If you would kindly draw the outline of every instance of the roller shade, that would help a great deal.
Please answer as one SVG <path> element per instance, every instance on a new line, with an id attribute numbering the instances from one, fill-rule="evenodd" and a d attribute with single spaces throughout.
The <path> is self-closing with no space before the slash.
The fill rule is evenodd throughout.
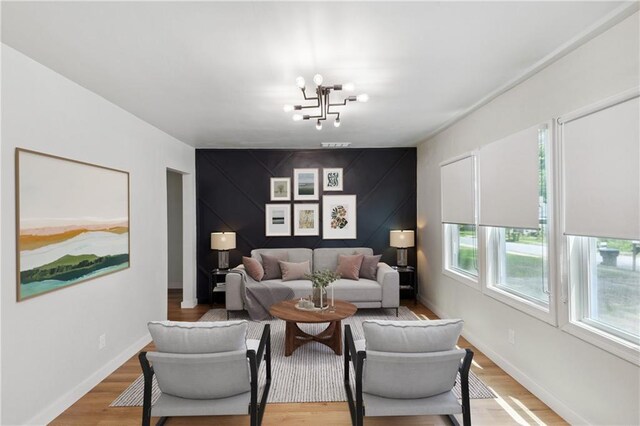
<path id="1" fill-rule="evenodd" d="M 602 237 L 636 240 L 640 238 L 640 98 L 636 98 L 579 117 L 562 125 L 563 139 L 564 201 L 565 214 L 564 233 L 570 235 Z"/>
<path id="2" fill-rule="evenodd" d="M 480 225 L 488 226 L 539 229 L 539 159 L 538 155 L 539 143 L 539 129 L 547 128 L 548 124 L 541 124 L 522 131 L 482 147 L 479 153 L 479 178 L 480 198 L 479 221 Z"/>
<path id="3" fill-rule="evenodd" d="M 475 207 L 476 203 L 475 198 L 475 177 L 474 156 L 469 156 L 450 162 L 441 164 L 441 197 L 442 223 L 469 224 L 475 224 Z"/>

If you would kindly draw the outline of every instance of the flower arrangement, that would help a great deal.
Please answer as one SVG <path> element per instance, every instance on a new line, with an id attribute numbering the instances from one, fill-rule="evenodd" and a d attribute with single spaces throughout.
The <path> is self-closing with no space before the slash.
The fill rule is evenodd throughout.
<path id="1" fill-rule="evenodd" d="M 336 272 L 326 269 L 328 270 L 317 271 L 311 274 L 306 274 L 304 278 L 311 280 L 314 288 L 324 288 L 333 282 L 339 279 L 341 275 L 334 273 Z"/>

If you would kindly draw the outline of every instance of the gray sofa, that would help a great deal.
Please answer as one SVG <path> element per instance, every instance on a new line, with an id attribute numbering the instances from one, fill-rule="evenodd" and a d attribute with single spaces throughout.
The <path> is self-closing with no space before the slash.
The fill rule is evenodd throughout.
<path id="1" fill-rule="evenodd" d="M 358 280 L 340 279 L 331 284 L 327 289 L 329 294 L 332 286 L 335 299 L 345 300 L 354 304 L 359 308 L 382 308 L 399 309 L 399 273 L 383 262 L 378 264 L 376 281 L 363 278 Z M 312 271 L 316 271 L 328 269 L 333 271 L 337 269 L 338 257 L 341 254 L 349 255 L 356 254 L 374 255 L 371 248 L 320 248 L 316 249 L 296 248 L 281 249 L 260 249 L 252 250 L 251 256 L 261 262 L 261 254 L 277 254 L 283 252 L 288 253 L 288 262 L 310 262 Z M 244 310 L 243 287 L 242 274 L 229 272 L 226 276 L 226 307 L 228 311 Z M 294 291 L 295 298 L 308 297 L 312 291 L 312 285 L 310 280 L 296 280 L 283 282 L 281 279 L 273 280 L 289 287 Z M 236 269 L 244 270 L 243 265 L 239 265 Z M 251 280 L 247 273 L 246 279 Z M 268 284 L 269 280 L 261 282 Z"/>

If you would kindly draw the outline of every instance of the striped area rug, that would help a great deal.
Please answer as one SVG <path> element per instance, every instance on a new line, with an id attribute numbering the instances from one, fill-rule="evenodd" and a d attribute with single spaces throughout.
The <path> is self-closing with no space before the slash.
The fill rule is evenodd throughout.
<path id="1" fill-rule="evenodd" d="M 272 362 L 272 382 L 268 402 L 273 403 L 321 402 L 337 402 L 346 401 L 343 380 L 343 357 L 335 355 L 331 349 L 321 344 L 310 343 L 299 348 L 289 357 L 284 356 L 285 321 L 275 319 L 270 321 L 256 322 L 249 322 L 248 338 L 259 339 L 265 322 L 271 324 Z M 394 310 L 374 309 L 359 310 L 353 317 L 343 320 L 343 324 L 350 324 L 355 339 L 362 339 L 361 321 L 369 319 L 424 320 L 405 307 L 400 307 L 398 318 Z M 143 379 L 142 374 L 115 400 L 111 403 L 110 407 L 135 406 L 142 406 L 143 392 Z M 493 392 L 471 371 L 469 376 L 470 396 L 475 399 L 495 398 Z M 222 309 L 211 309 L 199 321 L 220 321 L 226 319 L 226 312 Z M 309 333 L 318 334 L 327 324 L 300 324 L 300 328 Z M 159 397 L 160 392 L 154 377 L 153 396 L 154 401 Z M 244 313 L 232 315 L 232 319 L 249 319 Z M 457 382 L 453 392 L 460 398 L 459 384 Z M 262 368 L 260 383 L 264 383 L 264 368 Z"/>

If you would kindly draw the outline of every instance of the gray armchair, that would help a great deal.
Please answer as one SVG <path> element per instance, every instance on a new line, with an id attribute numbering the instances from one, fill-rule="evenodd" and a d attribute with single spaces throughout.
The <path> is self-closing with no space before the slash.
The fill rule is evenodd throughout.
<path id="1" fill-rule="evenodd" d="M 365 416 L 391 416 L 446 415 L 454 425 L 459 425 L 454 414 L 462 414 L 464 426 L 471 425 L 468 378 L 473 352 L 469 349 L 457 349 L 455 345 L 462 329 L 463 320 L 440 320 L 436 321 L 363 321 L 364 340 L 354 340 L 350 325 L 345 325 L 344 382 L 353 426 L 363 426 Z M 458 371 L 460 372 L 462 402 L 460 403 L 452 391 Z M 351 388 L 350 363 L 355 370 L 355 391 Z"/>
<path id="2" fill-rule="evenodd" d="M 271 359 L 270 326 L 266 324 L 260 340 L 246 339 L 248 325 L 246 321 L 202 322 L 192 323 L 163 321 L 149 323 L 149 328 L 158 352 L 141 352 L 139 356 L 144 378 L 144 398 L 142 416 L 142 426 L 150 426 L 151 417 L 161 417 L 156 425 L 163 425 L 168 417 L 181 416 L 250 415 L 250 426 L 261 425 L 271 381 Z M 266 366 L 266 384 L 259 399 L 258 395 L 258 373 L 263 360 Z M 162 395 L 152 405 L 152 379 L 155 374 Z"/>

